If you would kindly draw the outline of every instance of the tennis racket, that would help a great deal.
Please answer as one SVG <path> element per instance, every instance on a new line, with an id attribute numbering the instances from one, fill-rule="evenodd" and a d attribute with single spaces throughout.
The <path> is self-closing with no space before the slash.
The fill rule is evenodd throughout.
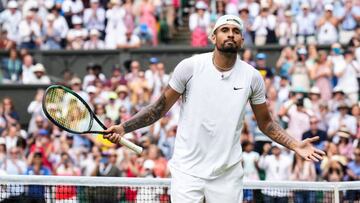
<path id="1" fill-rule="evenodd" d="M 47 88 L 42 101 L 42 107 L 47 118 L 57 126 L 62 129 L 71 133 L 80 134 L 107 134 L 103 131 L 107 129 L 101 121 L 97 117 L 90 107 L 78 94 L 66 87 L 59 85 L 52 85 Z M 120 144 L 125 146 L 139 154 L 141 153 L 143 149 L 135 144 L 121 137 Z"/>

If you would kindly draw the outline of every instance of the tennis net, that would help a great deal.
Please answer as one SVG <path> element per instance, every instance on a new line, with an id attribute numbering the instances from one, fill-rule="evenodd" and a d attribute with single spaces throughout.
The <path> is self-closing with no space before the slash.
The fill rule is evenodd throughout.
<path id="1" fill-rule="evenodd" d="M 14 176 L 9 175 L 0 177 L 0 203 L 15 202 L 74 202 L 85 203 L 89 202 L 110 203 L 124 203 L 137 202 L 166 203 L 170 202 L 170 179 L 138 178 L 99 177 L 51 176 Z M 265 181 L 244 181 L 244 201 L 251 202 L 329 202 L 360 201 L 360 181 L 348 182 L 311 182 L 283 181 L 279 182 Z"/>

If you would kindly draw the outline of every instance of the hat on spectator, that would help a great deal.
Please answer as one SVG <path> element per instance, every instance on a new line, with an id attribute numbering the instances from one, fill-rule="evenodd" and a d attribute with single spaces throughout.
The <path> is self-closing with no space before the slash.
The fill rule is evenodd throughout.
<path id="1" fill-rule="evenodd" d="M 45 68 L 44 67 L 41 63 L 37 63 L 33 68 L 33 72 L 35 73 L 36 72 L 43 72 L 44 73 L 45 72 Z"/>
<path id="2" fill-rule="evenodd" d="M 51 9 L 55 6 L 55 2 L 52 0 L 45 0 L 44 3 L 45 8 L 47 9 Z"/>
<path id="3" fill-rule="evenodd" d="M 264 53 L 257 53 L 256 56 L 257 61 L 258 60 L 262 60 L 267 58 L 267 55 Z"/>
<path id="4" fill-rule="evenodd" d="M 90 0 L 90 3 L 99 3 L 99 0 Z"/>
<path id="5" fill-rule="evenodd" d="M 336 85 L 333 89 L 332 93 L 335 94 L 335 93 L 339 93 L 344 94 L 344 92 L 341 87 L 337 86 Z"/>
<path id="6" fill-rule="evenodd" d="M 337 109 L 349 109 L 349 105 L 344 101 L 340 101 L 337 107 Z"/>
<path id="7" fill-rule="evenodd" d="M 239 12 L 244 10 L 249 12 L 249 11 L 248 7 L 246 3 L 240 3 L 238 7 Z"/>
<path id="8" fill-rule="evenodd" d="M 75 78 L 71 79 L 70 84 L 72 85 L 77 84 L 81 84 L 81 79 L 77 77 L 73 77 Z"/>
<path id="9" fill-rule="evenodd" d="M 78 24 L 82 24 L 82 19 L 78 16 L 74 15 L 73 17 L 72 15 L 72 24 L 74 25 Z"/>
<path id="10" fill-rule="evenodd" d="M 159 63 L 159 59 L 155 57 L 151 57 L 149 61 L 151 63 L 149 64 L 154 64 Z"/>
<path id="11" fill-rule="evenodd" d="M 41 129 L 38 131 L 38 135 L 46 136 L 49 135 L 49 131 L 45 129 Z"/>
<path id="12" fill-rule="evenodd" d="M 120 92 L 128 93 L 128 89 L 126 85 L 121 85 L 117 87 L 116 90 L 117 93 L 122 93 Z"/>
<path id="13" fill-rule="evenodd" d="M 0 137 L 0 145 L 5 145 L 6 143 L 4 138 L 2 137 Z"/>
<path id="14" fill-rule="evenodd" d="M 297 48 L 297 53 L 300 55 L 306 55 L 307 54 L 307 50 L 303 47 L 302 47 L 298 49 Z"/>
<path id="15" fill-rule="evenodd" d="M 215 33 L 216 29 L 220 27 L 221 26 L 228 24 L 234 25 L 238 27 L 238 28 L 242 33 L 243 29 L 243 22 L 238 16 L 234 15 L 224 15 L 219 18 L 218 18 L 212 31 L 210 36 L 209 37 Z"/>
<path id="16" fill-rule="evenodd" d="M 147 24 L 143 23 L 141 25 L 140 23 L 139 29 L 140 27 L 140 32 L 143 33 L 147 33 L 148 32 L 148 28 Z"/>
<path id="17" fill-rule="evenodd" d="M 8 8 L 17 8 L 18 7 L 18 3 L 17 2 L 12 0 L 13 1 L 9 1 L 7 5 Z"/>
<path id="18" fill-rule="evenodd" d="M 304 1 L 301 5 L 302 10 L 303 9 L 307 9 L 310 8 L 310 4 L 306 1 Z"/>
<path id="19" fill-rule="evenodd" d="M 314 86 L 310 89 L 309 94 L 313 94 L 320 95 L 320 89 L 316 86 Z"/>
<path id="20" fill-rule="evenodd" d="M 207 8 L 207 7 L 206 3 L 202 1 L 198 1 L 197 3 L 196 1 L 195 8 L 197 9 L 206 10 Z"/>
<path id="21" fill-rule="evenodd" d="M 118 97 L 116 93 L 114 92 L 110 92 L 108 96 L 109 99 L 117 99 Z"/>
<path id="22" fill-rule="evenodd" d="M 88 86 L 86 89 L 86 92 L 89 93 L 96 93 L 97 92 L 97 88 L 96 87 L 91 85 L 92 86 Z"/>
<path id="23" fill-rule="evenodd" d="M 93 36 L 96 35 L 94 36 L 99 36 L 100 34 L 98 30 L 96 29 L 91 29 L 89 35 Z"/>
<path id="24" fill-rule="evenodd" d="M 286 10 L 284 14 L 286 16 L 292 16 L 293 15 L 291 11 L 290 10 Z"/>
<path id="25" fill-rule="evenodd" d="M 340 137 L 349 139 L 351 136 L 351 134 L 346 126 L 344 126 L 340 127 L 340 128 L 336 134 Z"/>
<path id="26" fill-rule="evenodd" d="M 120 1 L 118 0 L 110 0 L 110 3 L 113 4 L 119 5 L 120 3 Z"/>
<path id="27" fill-rule="evenodd" d="M 49 21 L 54 21 L 56 17 L 55 16 L 53 13 L 49 13 L 51 14 L 48 14 L 46 19 Z"/>
<path id="28" fill-rule="evenodd" d="M 298 93 L 307 93 L 307 92 L 303 87 L 299 86 L 296 86 L 292 88 L 291 91 L 291 92 Z"/>
<path id="29" fill-rule="evenodd" d="M 154 168 L 155 164 L 156 163 L 152 160 L 148 159 L 146 161 L 145 160 L 143 165 L 144 169 L 147 169 L 152 170 Z"/>
<path id="30" fill-rule="evenodd" d="M 324 8 L 326 12 L 327 11 L 333 11 L 333 5 L 331 4 L 326 4 Z"/>

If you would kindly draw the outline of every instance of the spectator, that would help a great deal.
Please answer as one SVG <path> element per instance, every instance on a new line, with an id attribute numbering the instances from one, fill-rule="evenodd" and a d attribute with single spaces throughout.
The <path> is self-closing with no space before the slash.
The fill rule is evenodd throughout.
<path id="1" fill-rule="evenodd" d="M 276 40 L 275 32 L 276 22 L 276 18 L 273 14 L 269 13 L 269 6 L 266 2 L 265 4 L 262 4 L 260 13 L 255 19 L 251 29 L 255 32 L 255 45 L 258 46 L 264 45 L 267 43 L 275 43 L 277 39 Z"/>
<path id="2" fill-rule="evenodd" d="M 150 45 L 150 47 L 153 43 L 153 38 L 156 36 L 153 36 L 152 32 L 147 25 L 147 24 L 142 23 L 144 24 L 140 24 L 137 28 L 135 28 L 134 32 L 139 38 L 141 42 L 141 45 Z"/>
<path id="3" fill-rule="evenodd" d="M 307 51 L 305 48 L 301 47 L 296 50 L 297 56 L 297 61 L 294 62 L 292 67 L 289 70 L 289 74 L 291 74 L 291 80 L 292 88 L 300 88 L 307 92 L 310 90 L 310 76 L 309 72 L 310 68 L 306 66 L 307 55 Z"/>
<path id="4" fill-rule="evenodd" d="M 88 33 L 87 29 L 83 28 L 82 22 L 83 23 L 82 19 L 78 16 L 74 15 L 76 16 L 73 16 L 71 21 L 72 21 L 73 28 L 69 30 L 68 34 L 67 35 L 67 49 L 74 50 L 82 49 L 86 38 L 87 38 L 88 34 Z"/>
<path id="5" fill-rule="evenodd" d="M 296 43 L 297 25 L 293 20 L 291 11 L 289 10 L 285 12 L 285 21 L 277 25 L 276 34 L 279 39 L 279 44 L 282 45 L 295 45 Z"/>
<path id="6" fill-rule="evenodd" d="M 208 36 L 207 32 L 210 26 L 210 15 L 207 11 L 207 6 L 205 2 L 203 1 L 198 1 L 195 6 L 196 10 L 196 12 L 191 14 L 189 18 L 189 28 L 191 32 L 191 46 L 196 47 L 204 47 L 208 45 Z"/>
<path id="7" fill-rule="evenodd" d="M 155 177 L 158 177 L 163 178 L 167 177 L 167 160 L 163 157 L 159 148 L 155 145 L 150 145 L 148 149 L 147 159 L 152 160 L 153 160 L 155 164 L 154 167 L 154 171 Z"/>
<path id="8" fill-rule="evenodd" d="M 320 106 L 322 102 L 320 99 L 321 97 L 320 89 L 318 87 L 314 86 L 310 89 L 310 90 L 308 94 L 309 100 L 310 98 L 311 107 L 311 111 L 310 113 L 318 118 L 320 118 L 321 117 L 320 112 Z"/>
<path id="9" fill-rule="evenodd" d="M 344 5 L 341 9 L 339 19 L 340 23 L 339 28 L 340 28 L 339 35 L 339 42 L 342 44 L 348 44 L 350 40 L 354 35 L 355 33 L 355 29 L 357 24 L 357 20 L 359 20 L 360 18 L 360 8 L 354 5 L 352 0 L 346 0 L 344 1 Z"/>
<path id="10" fill-rule="evenodd" d="M 279 116 L 282 116 L 287 115 L 289 119 L 288 123 L 288 127 L 287 129 L 288 133 L 296 139 L 298 140 L 302 140 L 302 137 L 303 133 L 310 129 L 309 122 L 310 119 L 308 114 L 304 106 L 304 98 L 299 98 L 294 101 L 293 101 L 286 107 L 282 107 L 279 112 Z"/>
<path id="11" fill-rule="evenodd" d="M 2 68 L 3 83 L 19 83 L 21 79 L 22 69 L 22 64 L 20 59 L 19 58 L 18 53 L 16 49 L 11 49 L 9 53 L 9 57 L 3 59 L 2 61 L 1 70 Z"/>
<path id="12" fill-rule="evenodd" d="M 305 1 L 301 4 L 302 12 L 299 12 L 299 13 L 296 18 L 297 30 L 297 42 L 300 44 L 310 44 L 315 43 L 315 29 L 316 17 L 314 13 L 310 11 L 310 7 L 309 3 Z"/>
<path id="13" fill-rule="evenodd" d="M 330 44 L 335 43 L 338 39 L 338 35 L 337 28 L 338 22 L 337 18 L 333 15 L 333 5 L 327 3 L 324 7 L 324 15 L 318 20 L 316 24 L 318 32 L 317 31 L 318 34 L 317 39 L 319 44 Z"/>
<path id="14" fill-rule="evenodd" d="M 56 6 L 52 6 L 50 10 L 51 14 L 52 14 L 55 16 L 54 25 L 53 24 L 54 29 L 60 31 L 61 43 L 60 42 L 61 48 L 65 48 L 66 39 L 69 29 L 69 25 L 71 25 L 71 18 L 69 19 L 69 23 L 63 15 L 61 15 L 61 10 L 57 9 Z M 75 2 L 73 1 L 72 1 L 73 4 Z M 76 2 L 78 3 L 78 1 L 74 1 Z M 47 2 L 49 2 L 48 0 Z"/>
<path id="15" fill-rule="evenodd" d="M 0 29 L 0 49 L 6 50 L 10 50 L 10 49 L 15 47 L 15 42 L 12 41 L 8 36 L 8 32 L 5 30 Z M 1 77 L 0 79 L 0 84 L 1 82 Z"/>
<path id="16" fill-rule="evenodd" d="M 27 84 L 31 83 L 31 81 L 35 76 L 33 72 L 33 68 L 34 66 L 33 61 L 33 57 L 29 54 L 28 54 L 23 57 L 22 72 L 22 74 L 21 79 L 22 77 L 22 82 L 23 84 Z"/>
<path id="17" fill-rule="evenodd" d="M 292 166 L 292 170 L 291 179 L 297 181 L 316 181 L 316 175 L 314 163 L 303 159 L 295 153 Z M 297 203 L 312 202 L 316 202 L 316 192 L 314 191 L 295 191 L 294 198 L 294 202 Z"/>
<path id="18" fill-rule="evenodd" d="M 344 92 L 340 87 L 336 86 L 333 90 L 332 93 L 332 97 L 330 101 L 327 102 L 329 102 L 329 106 L 332 113 L 336 113 L 338 109 L 338 105 L 345 102 L 346 104 L 349 103 L 346 97 Z"/>
<path id="19" fill-rule="evenodd" d="M 134 48 L 139 48 L 141 46 L 141 42 L 139 37 L 132 32 L 131 30 L 127 30 L 125 34 L 125 36 L 120 36 L 118 39 L 117 44 L 117 48 L 129 49 Z"/>
<path id="20" fill-rule="evenodd" d="M 4 163 L 3 168 L 9 176 L 10 175 L 23 175 L 26 171 L 27 167 L 26 162 L 22 159 L 23 157 L 20 153 L 19 149 L 15 146 L 9 148 L 9 157 Z M 11 145 L 6 145 L 9 146 Z"/>
<path id="21" fill-rule="evenodd" d="M 357 122 L 355 117 L 348 114 L 349 108 L 349 106 L 344 102 L 340 102 L 337 108 L 339 112 L 332 116 L 332 117 L 329 122 L 328 136 L 332 137 L 343 127 L 345 126 L 348 130 L 352 136 L 356 134 L 357 130 Z"/>
<path id="22" fill-rule="evenodd" d="M 243 22 L 244 28 L 243 33 L 244 43 L 247 47 L 248 46 L 253 44 L 253 41 L 251 33 L 251 26 L 254 20 L 249 14 L 249 10 L 246 4 L 247 3 L 242 3 L 244 4 L 239 4 L 239 16 L 240 18 Z M 221 2 L 223 2 L 222 0 Z"/>
<path id="23" fill-rule="evenodd" d="M 7 124 L 17 124 L 17 123 L 20 119 L 20 117 L 18 113 L 15 109 L 15 107 L 13 101 L 10 97 L 4 97 L 2 101 L 3 111 L 3 115 L 2 115 L 5 120 Z"/>
<path id="24" fill-rule="evenodd" d="M 80 170 L 76 167 L 74 165 L 73 160 L 71 160 L 70 156 L 65 152 L 64 151 L 61 155 L 61 161 L 57 167 L 56 168 L 55 174 L 59 176 L 77 176 L 81 175 Z M 71 201 L 76 200 L 76 187 L 74 186 L 56 186 L 55 189 L 55 199 L 59 201 Z"/>
<path id="25" fill-rule="evenodd" d="M 344 61 L 344 65 L 340 65 L 334 66 L 334 74 L 338 79 L 337 87 L 341 88 L 349 99 L 352 106 L 352 104 L 356 104 L 359 100 L 359 95 L 358 93 L 359 89 L 359 85 L 357 79 L 357 70 L 360 69 L 360 64 L 356 61 L 354 59 L 353 51 L 349 50 L 344 53 L 345 58 Z"/>
<path id="26" fill-rule="evenodd" d="M 276 69 L 278 69 L 278 72 L 280 76 L 289 78 L 290 76 L 289 70 L 291 69 L 296 61 L 296 55 L 291 47 L 286 47 L 282 49 L 280 56 L 276 63 Z"/>
<path id="27" fill-rule="evenodd" d="M 90 50 L 95 49 L 100 50 L 105 48 L 105 43 L 100 38 L 99 40 L 100 35 L 99 31 L 95 29 L 91 29 L 89 33 L 89 35 L 90 39 L 84 43 L 83 49 L 84 48 L 86 50 Z"/>
<path id="28" fill-rule="evenodd" d="M 137 8 L 137 10 L 139 13 L 140 20 L 140 24 L 146 24 L 151 31 L 153 37 L 152 40 L 152 44 L 153 46 L 157 46 L 158 44 L 158 37 L 157 39 L 158 33 L 156 25 L 157 24 L 155 16 L 155 8 L 152 1 L 148 0 L 143 0 L 138 4 L 139 8 Z"/>
<path id="29" fill-rule="evenodd" d="M 50 78 L 46 75 L 44 66 L 41 63 L 37 63 L 32 69 L 35 77 L 30 80 L 28 84 L 49 84 L 51 83 Z"/>
<path id="30" fill-rule="evenodd" d="M 359 181 L 360 179 L 360 148 L 356 148 L 354 151 L 354 160 L 348 163 L 346 173 L 349 181 Z M 347 191 L 346 198 L 348 201 L 352 201 L 356 200 L 360 198 L 360 192 L 355 190 L 349 190 L 351 191 Z"/>
<path id="31" fill-rule="evenodd" d="M 84 5 L 82 1 L 80 0 L 64 0 L 61 5 L 60 4 L 61 9 L 57 8 L 63 12 L 68 25 L 70 25 L 74 26 L 74 21 L 73 23 L 72 18 L 76 17 L 80 17 L 82 14 L 84 9 Z"/>
<path id="32" fill-rule="evenodd" d="M 19 23 L 19 27 L 20 33 L 19 31 L 20 43 L 20 48 L 30 49 L 34 49 L 39 48 L 42 44 L 43 43 L 41 37 L 41 28 L 39 22 L 35 21 L 36 16 L 36 12 L 30 10 L 25 13 L 25 18 Z"/>
<path id="33" fill-rule="evenodd" d="M 42 30 L 44 38 L 44 43 L 42 49 L 49 50 L 57 49 L 61 49 L 62 31 L 63 33 L 62 27 L 56 26 L 55 22 L 56 18 L 55 14 L 49 13 L 46 19 L 47 20 Z"/>
<path id="34" fill-rule="evenodd" d="M 103 37 L 103 35 L 105 28 L 105 10 L 98 4 L 100 3 L 99 0 L 90 0 L 90 8 L 86 8 L 84 11 L 83 21 L 84 23 L 84 27 L 88 30 L 96 29 L 102 33 L 101 37 Z"/>
<path id="35" fill-rule="evenodd" d="M 259 180 L 258 169 L 258 161 L 260 156 L 257 152 L 253 151 L 253 145 L 250 141 L 246 141 L 242 143 L 243 155 L 243 161 L 244 175 L 244 179 L 248 181 Z M 252 202 L 254 199 L 254 195 L 252 190 L 250 190 L 246 189 L 245 191 L 244 189 L 244 201 L 247 202 Z"/>
<path id="36" fill-rule="evenodd" d="M 281 181 L 288 180 L 290 176 L 291 172 L 291 168 L 292 162 L 290 158 L 283 154 L 282 155 L 282 150 L 278 144 L 273 144 L 272 146 L 269 144 L 265 144 L 264 147 L 263 152 L 259 159 L 259 168 L 265 170 L 266 176 L 265 180 L 270 181 Z M 287 191 L 272 189 L 265 189 L 261 191 L 264 195 L 264 202 L 288 202 L 288 193 Z M 272 155 L 268 154 L 271 148 Z"/>
<path id="37" fill-rule="evenodd" d="M 314 143 L 315 146 L 320 149 L 324 149 L 325 142 L 327 139 L 327 133 L 319 128 L 319 119 L 314 116 L 310 118 L 310 128 L 308 131 L 304 132 L 302 136 L 302 140 L 306 140 L 305 139 L 314 137 L 318 136 L 319 138 L 319 140 L 315 142 Z"/>
<path id="38" fill-rule="evenodd" d="M 120 0 L 111 0 L 110 3 L 110 7 L 106 12 L 106 16 L 107 22 L 105 30 L 106 34 L 105 39 L 105 44 L 106 48 L 111 49 L 115 49 L 116 47 L 116 39 L 118 35 L 123 35 L 125 34 L 125 30 L 128 29 L 125 25 L 125 19 L 126 11 L 122 5 L 121 7 Z"/>
<path id="39" fill-rule="evenodd" d="M 6 10 L 1 12 L 0 17 L 0 21 L 1 29 L 6 31 L 7 37 L 8 39 L 14 43 L 18 42 L 19 32 L 18 25 L 19 25 L 22 19 L 22 15 L 21 11 L 18 10 L 18 5 L 17 1 L 13 0 L 9 1 L 8 1 Z"/>
<path id="40" fill-rule="evenodd" d="M 31 133 L 39 129 L 36 128 L 36 122 L 41 122 L 41 125 L 42 125 L 44 121 L 43 116 L 44 116 L 42 108 L 42 99 L 44 95 L 44 90 L 40 89 L 38 89 L 34 99 L 29 105 L 27 109 L 28 113 L 31 114 L 31 118 L 29 122 L 28 132 L 32 132 Z M 39 130 L 40 129 L 44 127 L 44 126 L 40 126 Z"/>
<path id="41" fill-rule="evenodd" d="M 255 60 L 254 62 L 253 57 L 251 49 L 245 49 L 242 55 L 242 60 L 249 64 L 253 66 L 255 66 Z"/>
<path id="42" fill-rule="evenodd" d="M 43 165 L 43 154 L 40 152 L 36 152 L 32 154 L 30 154 L 30 164 L 25 173 L 27 175 L 51 175 L 51 172 L 49 168 Z M 29 201 L 36 202 L 45 202 L 45 186 L 36 185 L 32 185 L 28 187 L 27 194 Z"/>
<path id="43" fill-rule="evenodd" d="M 319 51 L 319 56 L 315 64 L 310 70 L 310 78 L 315 81 L 315 85 L 320 89 L 321 89 L 321 99 L 325 101 L 328 101 L 331 97 L 331 89 L 332 89 L 330 80 L 332 75 L 331 65 L 329 61 L 327 59 L 327 53 L 324 51 Z"/>
<path id="44" fill-rule="evenodd" d="M 352 137 L 350 133 L 346 127 L 341 127 L 334 137 L 333 140 L 338 146 L 339 154 L 345 157 L 350 161 L 353 155 L 353 149 Z"/>
<path id="45" fill-rule="evenodd" d="M 264 78 L 265 79 L 273 78 L 274 75 L 272 69 L 266 65 L 266 61 L 267 55 L 264 53 L 257 53 L 256 56 L 256 68 Z"/>

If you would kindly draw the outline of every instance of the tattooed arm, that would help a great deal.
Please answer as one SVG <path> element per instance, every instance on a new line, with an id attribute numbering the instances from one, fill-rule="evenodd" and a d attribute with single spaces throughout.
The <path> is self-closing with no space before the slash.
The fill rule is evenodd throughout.
<path id="1" fill-rule="evenodd" d="M 111 127 L 104 132 L 109 133 L 103 136 L 114 143 L 118 143 L 123 135 L 127 133 L 131 132 L 135 130 L 152 124 L 158 120 L 168 112 L 168 111 L 181 95 L 169 86 L 167 86 L 164 91 L 160 97 L 155 103 L 151 104 L 140 111 L 136 114 L 129 120 L 119 125 L 115 125 Z"/>
<path id="2" fill-rule="evenodd" d="M 286 131 L 282 128 L 279 125 L 271 116 L 266 103 L 262 103 L 264 104 L 252 105 L 253 111 L 255 115 L 258 125 L 261 131 L 273 140 L 278 143 L 294 151 L 307 160 L 312 160 L 317 161 L 322 159 L 322 155 L 324 155 L 324 152 L 313 147 L 311 143 L 319 139 L 318 137 L 309 138 L 302 141 L 298 141 L 294 138 L 286 133 Z"/>

